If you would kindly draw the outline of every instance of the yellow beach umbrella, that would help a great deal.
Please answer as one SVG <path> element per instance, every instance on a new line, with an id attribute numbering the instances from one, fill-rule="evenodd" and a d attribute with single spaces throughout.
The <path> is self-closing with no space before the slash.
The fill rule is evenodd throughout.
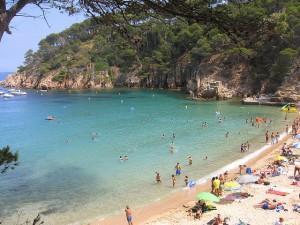
<path id="1" fill-rule="evenodd" d="M 225 182 L 224 185 L 224 189 L 227 190 L 235 190 L 240 188 L 240 184 L 238 182 L 234 181 L 228 181 L 230 182 Z"/>
<path id="2" fill-rule="evenodd" d="M 286 161 L 287 159 L 285 157 L 278 155 L 275 157 L 275 161 Z"/>

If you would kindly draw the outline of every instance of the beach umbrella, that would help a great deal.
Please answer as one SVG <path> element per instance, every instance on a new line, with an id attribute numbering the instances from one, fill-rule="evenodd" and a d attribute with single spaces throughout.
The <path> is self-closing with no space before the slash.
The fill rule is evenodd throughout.
<path id="1" fill-rule="evenodd" d="M 206 201 L 215 202 L 219 202 L 220 200 L 217 196 L 211 193 L 207 192 L 202 192 L 198 194 L 197 197 L 198 200 Z"/>
<path id="2" fill-rule="evenodd" d="M 228 181 L 230 182 L 225 182 L 224 185 L 224 190 L 239 190 L 241 186 L 240 185 L 240 184 L 235 181 Z"/>
<path id="3" fill-rule="evenodd" d="M 258 176 L 250 175 L 251 174 L 247 174 L 245 175 L 240 175 L 242 176 L 238 177 L 237 182 L 240 184 L 255 183 L 259 178 Z"/>
<path id="4" fill-rule="evenodd" d="M 287 161 L 287 159 L 285 157 L 278 155 L 275 157 L 275 161 Z"/>
<path id="5" fill-rule="evenodd" d="M 192 188 L 192 187 L 196 186 L 196 181 L 192 180 L 188 182 L 188 187 Z"/>
<path id="6" fill-rule="evenodd" d="M 295 148 L 299 149 L 300 147 L 300 142 L 296 142 L 298 143 L 294 143 L 292 146 Z"/>
<path id="7" fill-rule="evenodd" d="M 300 134 L 297 134 L 295 137 L 295 138 L 300 139 Z"/>

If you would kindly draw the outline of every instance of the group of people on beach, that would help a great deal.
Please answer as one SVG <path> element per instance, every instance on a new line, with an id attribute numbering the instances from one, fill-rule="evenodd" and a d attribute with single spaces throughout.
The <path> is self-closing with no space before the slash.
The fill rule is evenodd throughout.
<path id="1" fill-rule="evenodd" d="M 211 183 L 211 193 L 216 194 L 214 195 L 218 196 L 222 195 L 224 184 L 227 181 L 228 177 L 228 171 L 227 171 L 223 174 L 219 174 L 221 175 L 212 178 Z"/>
<path id="2" fill-rule="evenodd" d="M 280 136 L 279 132 L 271 132 L 271 136 L 269 133 L 269 131 L 268 129 L 265 133 L 265 142 L 268 143 L 269 143 L 269 140 L 271 140 L 271 145 L 273 145 L 279 143 L 279 140 Z M 288 126 L 287 124 L 287 128 L 286 132 L 288 133 Z"/>
<path id="3" fill-rule="evenodd" d="M 242 153 L 246 152 L 250 150 L 250 143 L 247 141 L 246 143 L 242 143 L 240 149 L 241 153 Z"/>
<path id="4" fill-rule="evenodd" d="M 259 184 L 263 184 L 267 185 L 269 183 L 267 179 L 268 173 L 272 176 L 277 176 L 284 173 L 285 170 L 287 170 L 286 166 L 282 160 L 275 160 L 272 164 L 268 165 L 265 171 L 253 171 L 245 165 L 239 165 L 240 175 L 242 175 L 246 167 L 245 174 L 258 174 L 259 178 L 256 183 Z M 211 183 L 211 192 L 217 196 L 222 196 L 224 189 L 224 184 L 229 181 L 228 174 L 228 170 L 224 173 L 219 175 L 212 178 Z M 279 132 L 271 132 L 271 135 L 267 129 L 265 136 L 265 142 L 273 144 L 279 143 L 279 139 L 280 137 Z M 182 167 L 178 161 L 174 167 L 175 173 L 171 175 L 172 187 L 176 187 L 176 178 L 182 175 Z M 276 209 L 282 206 L 280 203 L 266 201 L 259 202 L 259 206 L 263 208 L 267 205 L 268 209 Z M 216 214 L 218 215 L 213 219 L 213 225 L 228 224 L 229 218 L 222 219 L 220 214 Z M 292 128 L 292 132 L 293 136 L 300 132 L 300 118 L 297 118 L 293 123 Z M 281 155 L 286 156 L 293 155 L 293 152 L 288 145 L 284 143 L 281 149 Z M 202 210 L 198 210 L 199 208 L 204 209 L 208 207 L 206 205 L 199 201 L 199 206 L 195 214 L 195 218 L 200 219 Z M 129 225 L 132 225 L 132 214 L 130 208 L 127 206 L 125 210 L 127 219 Z M 241 144 L 241 152 L 245 152 L 249 150 L 250 146 L 249 142 Z M 300 166 L 295 166 L 294 177 L 300 177 Z M 158 184 L 162 182 L 161 176 L 159 172 L 156 172 L 155 180 Z M 187 165 L 192 166 L 193 162 L 192 156 L 187 156 Z M 277 225 L 283 225 L 284 220 L 281 216 L 275 223 Z M 189 186 L 189 177 L 185 175 L 184 180 L 185 186 Z M 285 131 L 288 132 L 289 127 L 288 124 L 285 128 Z M 224 137 L 228 137 L 229 133 L 228 131 Z M 173 141 L 175 138 L 175 134 L 172 135 Z M 273 121 L 269 119 L 270 123 Z"/>

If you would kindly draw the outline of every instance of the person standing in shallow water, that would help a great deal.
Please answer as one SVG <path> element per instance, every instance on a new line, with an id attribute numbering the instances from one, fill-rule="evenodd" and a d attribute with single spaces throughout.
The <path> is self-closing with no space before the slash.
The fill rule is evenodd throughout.
<path id="1" fill-rule="evenodd" d="M 190 155 L 188 158 L 188 164 L 191 165 L 192 165 L 192 157 Z"/>
<path id="2" fill-rule="evenodd" d="M 175 186 L 176 182 L 176 178 L 174 174 L 172 174 L 172 183 L 173 189 Z"/>
<path id="3" fill-rule="evenodd" d="M 268 129 L 265 134 L 265 140 L 267 144 L 269 140 L 269 136 Z"/>
<path id="4" fill-rule="evenodd" d="M 175 167 L 176 171 L 176 176 L 182 175 L 181 174 L 181 167 L 179 163 L 180 162 L 178 162 Z"/>
<path id="5" fill-rule="evenodd" d="M 161 178 L 159 173 L 157 171 L 156 174 L 156 181 L 158 184 L 161 183 Z"/>
<path id="6" fill-rule="evenodd" d="M 228 138 L 229 136 L 229 132 L 226 132 L 225 137 Z"/>
<path id="7" fill-rule="evenodd" d="M 132 212 L 130 208 L 128 207 L 130 206 L 126 206 L 125 211 L 126 217 L 128 224 L 129 225 L 133 225 L 132 218 Z"/>

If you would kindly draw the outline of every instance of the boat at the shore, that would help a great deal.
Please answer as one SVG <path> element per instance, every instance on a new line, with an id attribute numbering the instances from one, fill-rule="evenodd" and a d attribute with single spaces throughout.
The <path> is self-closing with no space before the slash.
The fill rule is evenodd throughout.
<path id="1" fill-rule="evenodd" d="M 15 96 L 9 93 L 6 93 L 2 96 L 5 98 L 11 98 Z"/>
<path id="2" fill-rule="evenodd" d="M 261 95 L 262 96 L 247 97 L 242 99 L 241 102 L 246 105 L 261 105 L 278 106 L 283 106 L 288 104 L 288 102 L 273 101 L 271 96 Z"/>
<path id="3" fill-rule="evenodd" d="M 11 94 L 21 96 L 23 95 L 27 95 L 27 93 L 23 91 L 19 90 L 13 90 L 15 91 L 10 91 Z"/>

